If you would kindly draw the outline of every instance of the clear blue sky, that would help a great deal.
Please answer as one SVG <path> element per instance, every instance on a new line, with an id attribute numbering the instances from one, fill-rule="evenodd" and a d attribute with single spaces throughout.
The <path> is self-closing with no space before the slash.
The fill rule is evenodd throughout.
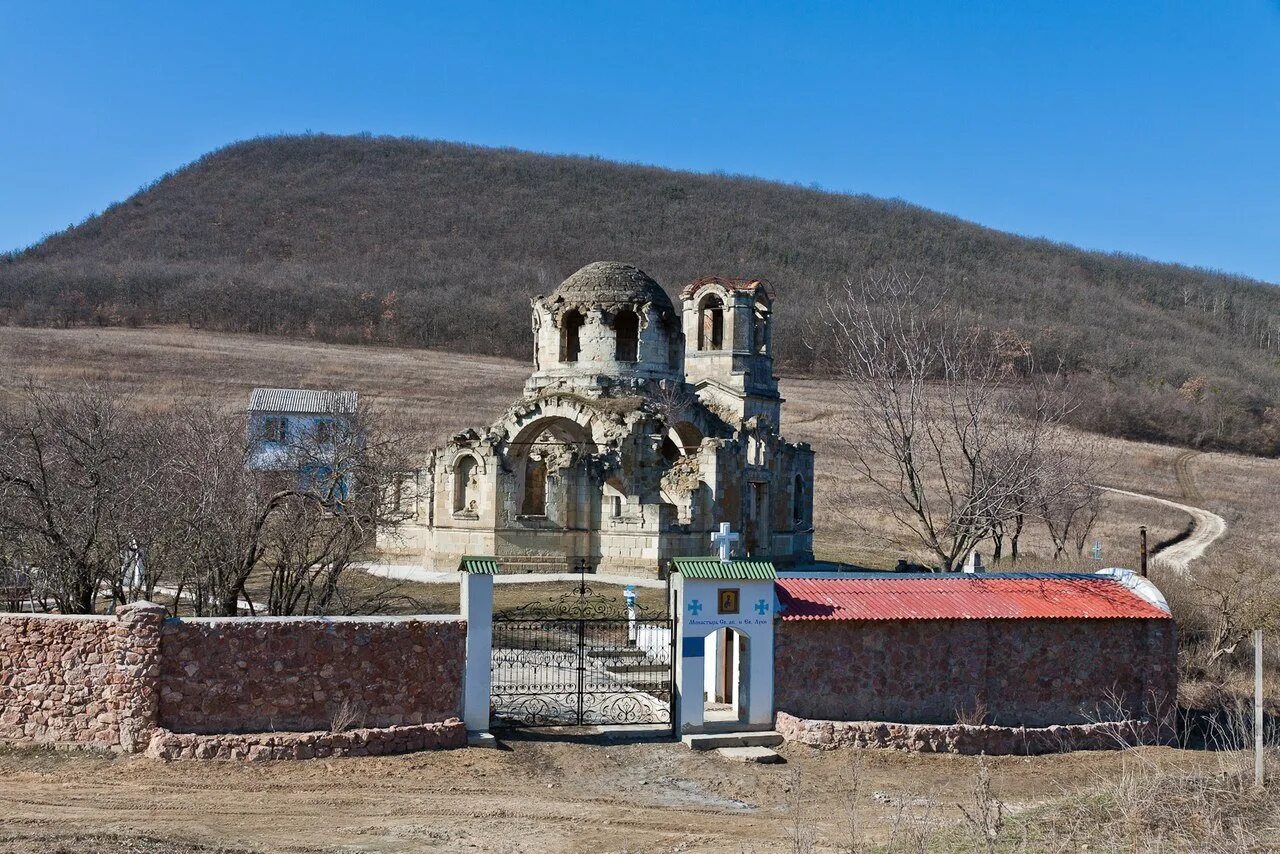
<path id="1" fill-rule="evenodd" d="M 759 176 L 902 199 L 1010 231 L 1238 272 L 1280 283 L 1280 0 L 1047 2 L 656 3 L 276 3 L 272 2 L 80 3 L 0 0 L 0 249 L 22 247 L 123 198 L 160 175 L 228 142 L 263 134 L 304 131 L 411 135 Z"/>

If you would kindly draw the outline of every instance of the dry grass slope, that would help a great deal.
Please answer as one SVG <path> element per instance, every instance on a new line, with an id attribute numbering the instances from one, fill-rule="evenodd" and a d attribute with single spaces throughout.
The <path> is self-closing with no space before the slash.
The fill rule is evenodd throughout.
<path id="1" fill-rule="evenodd" d="M 95 329 L 41 330 L 0 327 L 0 394 L 13 391 L 30 376 L 43 385 L 60 386 L 85 378 L 125 391 L 140 406 L 164 406 L 177 401 L 204 401 L 216 408 L 243 408 L 253 386 L 352 388 L 377 399 L 379 407 L 406 418 L 436 441 L 466 427 L 486 425 L 517 397 L 531 368 L 526 362 L 435 351 L 313 343 L 260 336 L 198 332 L 182 329 Z M 810 442 L 817 452 L 816 517 L 818 557 L 888 568 L 901 556 L 919 556 L 875 506 L 868 491 L 841 462 L 847 417 L 820 379 L 783 379 L 783 431 L 790 439 Z M 1222 453 L 1197 456 L 1192 468 L 1206 507 L 1225 516 L 1230 526 L 1224 543 L 1280 549 L 1274 509 L 1280 502 L 1280 461 Z M 1177 464 L 1180 451 L 1173 447 L 1113 439 L 1104 441 L 1105 484 L 1182 501 Z M 1140 500 L 1111 495 L 1097 530 L 1107 565 L 1136 566 L 1137 525 L 1148 525 L 1153 543 L 1180 530 L 1187 520 L 1184 514 Z M 1045 568 L 1048 542 L 1033 526 L 1025 544 L 1025 566 Z"/>

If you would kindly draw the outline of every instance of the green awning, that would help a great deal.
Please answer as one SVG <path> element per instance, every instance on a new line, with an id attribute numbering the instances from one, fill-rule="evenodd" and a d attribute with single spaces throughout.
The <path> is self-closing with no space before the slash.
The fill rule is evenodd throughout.
<path id="1" fill-rule="evenodd" d="M 485 575 L 495 575 L 499 574 L 497 561 L 494 557 L 476 556 L 462 556 L 461 561 L 460 570 L 467 573 Z"/>
<path id="2" fill-rule="evenodd" d="M 673 559 L 675 570 L 685 577 L 693 579 L 736 580 L 759 580 L 763 581 L 776 579 L 776 571 L 771 561 L 766 559 L 738 559 L 725 563 L 715 557 L 678 557 Z"/>

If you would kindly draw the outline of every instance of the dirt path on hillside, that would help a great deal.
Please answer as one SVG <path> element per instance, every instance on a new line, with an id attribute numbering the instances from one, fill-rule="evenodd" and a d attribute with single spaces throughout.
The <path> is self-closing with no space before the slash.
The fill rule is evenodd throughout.
<path id="1" fill-rule="evenodd" d="M 1174 460 L 1174 466 L 1177 480 L 1183 499 L 1190 504 L 1200 505 L 1204 504 L 1204 497 L 1200 490 L 1192 471 L 1191 464 L 1196 457 L 1200 456 L 1200 451 L 1188 450 L 1180 453 Z"/>
<path id="2" fill-rule="evenodd" d="M 950 828 L 962 826 L 956 802 L 967 798 L 978 771 L 976 757 L 902 754 L 890 751 L 824 752 L 797 746 L 781 747 L 787 765 L 745 765 L 670 743 L 592 745 L 566 742 L 510 741 L 506 750 L 468 750 L 398 756 L 250 765 L 220 762 L 163 762 L 71 752 L 0 749 L 0 852 L 46 850 L 126 852 L 233 850 L 285 852 L 342 851 L 631 852 L 769 852 L 783 850 L 846 851 L 854 822 L 865 841 L 884 841 L 901 823 L 926 814 Z M 1097 777 L 1119 774 L 1124 757 L 1114 753 L 1080 753 L 1061 756 L 990 758 L 993 791 L 1014 811 L 1024 810 L 1078 790 Z M 1192 753 L 1159 749 L 1153 754 L 1180 764 L 1205 760 Z"/>
<path id="3" fill-rule="evenodd" d="M 1227 524 L 1224 518 L 1211 511 L 1151 495 L 1109 487 L 1099 487 L 1105 491 L 1136 498 L 1174 508 L 1188 514 L 1192 520 L 1192 530 L 1186 538 L 1169 546 L 1153 556 L 1151 561 L 1160 563 L 1182 573 L 1187 573 L 1190 563 L 1201 558 L 1209 547 L 1226 532 Z"/>

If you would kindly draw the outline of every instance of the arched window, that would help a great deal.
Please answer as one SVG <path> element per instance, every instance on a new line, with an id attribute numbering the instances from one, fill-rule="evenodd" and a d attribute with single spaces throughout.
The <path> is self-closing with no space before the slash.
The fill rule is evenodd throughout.
<path id="1" fill-rule="evenodd" d="M 468 455 L 464 455 L 458 459 L 454 472 L 454 502 L 453 509 L 455 513 L 475 512 L 477 508 L 477 491 L 476 474 L 477 464 L 474 458 Z"/>
<path id="2" fill-rule="evenodd" d="M 546 516 L 547 468 L 545 461 L 541 458 L 529 458 L 526 463 L 524 487 L 521 509 L 522 515 L 535 516 Z"/>
<path id="3" fill-rule="evenodd" d="M 716 295 L 712 294 L 705 297 L 700 304 L 699 313 L 699 327 L 698 350 L 723 350 L 724 328 L 724 306 L 722 300 Z"/>
<path id="4" fill-rule="evenodd" d="M 803 479 L 800 475 L 796 475 L 794 480 L 793 495 L 793 521 L 798 526 L 803 524 L 805 520 L 806 500 L 805 484 Z"/>
<path id="5" fill-rule="evenodd" d="M 622 310 L 616 316 L 614 322 L 616 345 L 616 360 L 622 362 L 635 362 L 638 358 L 639 318 L 633 310 Z"/>
<path id="6" fill-rule="evenodd" d="M 561 344 L 560 361 L 565 362 L 577 362 L 580 352 L 580 332 L 585 320 L 582 314 L 574 308 L 564 314 L 561 319 Z"/>
<path id="7" fill-rule="evenodd" d="M 769 353 L 771 332 L 770 323 L 770 308 L 763 300 L 757 300 L 754 307 L 754 324 L 753 343 L 755 352 L 763 355 Z"/>

